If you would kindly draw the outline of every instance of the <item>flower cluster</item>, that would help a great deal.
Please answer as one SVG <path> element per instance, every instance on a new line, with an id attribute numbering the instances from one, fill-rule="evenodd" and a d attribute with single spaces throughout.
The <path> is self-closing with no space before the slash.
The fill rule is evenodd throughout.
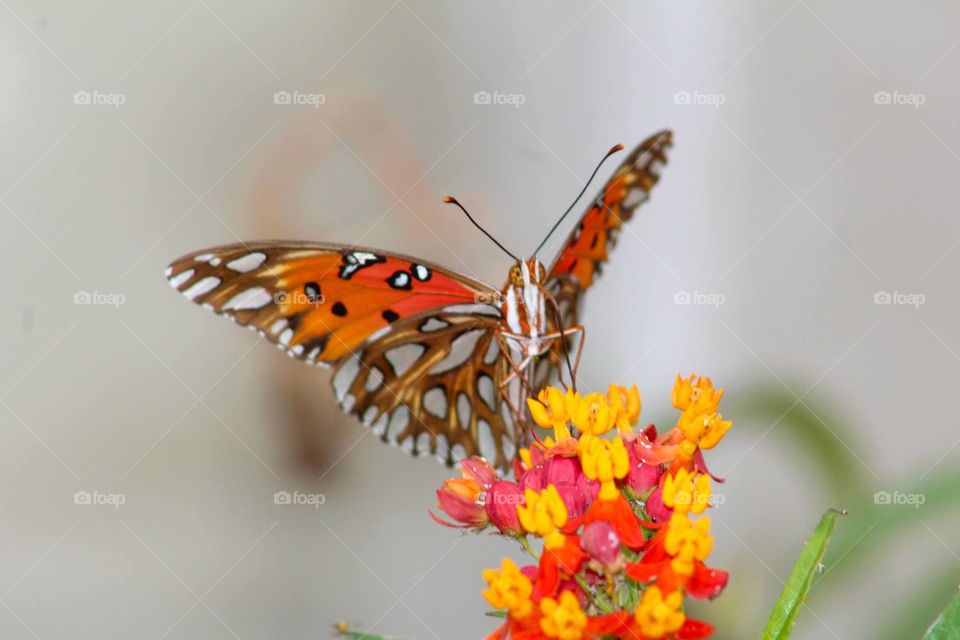
<path id="1" fill-rule="evenodd" d="M 506 620 L 487 640 L 595 640 L 617 638 L 640 640 L 708 637 L 713 631 L 712 625 L 686 617 L 683 598 L 714 598 L 724 589 L 729 575 L 704 564 L 713 546 L 709 517 L 703 514 L 711 504 L 711 477 L 701 451 L 714 447 L 732 425 L 717 412 L 723 389 L 716 389 L 708 377 L 677 378 L 671 400 L 681 414 L 674 428 L 660 436 L 653 425 L 636 431 L 641 405 L 638 390 L 612 385 L 606 393 L 581 394 L 548 387 L 527 402 L 535 424 L 552 432 L 521 451 L 512 468 L 516 482 L 501 478 L 493 467 L 479 456 L 461 461 L 462 478 L 449 479 L 438 491 L 438 506 L 453 522 L 434 518 L 444 524 L 477 530 L 494 527 L 503 535 L 516 539 L 535 562 L 522 568 L 506 557 L 499 568 L 484 571 L 486 601 Z M 541 540 L 539 553 L 531 540 Z"/>

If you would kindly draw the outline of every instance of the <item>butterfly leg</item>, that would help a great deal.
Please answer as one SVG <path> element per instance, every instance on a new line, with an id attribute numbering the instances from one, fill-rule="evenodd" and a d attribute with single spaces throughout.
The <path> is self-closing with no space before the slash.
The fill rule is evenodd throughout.
<path id="1" fill-rule="evenodd" d="M 575 389 L 575 383 L 582 356 L 585 339 L 585 328 L 581 325 L 574 325 L 552 333 L 544 334 L 543 338 L 554 341 L 559 340 L 563 340 L 579 333 L 579 338 L 577 342 L 577 352 L 570 371 L 572 385 Z M 558 375 L 560 376 L 561 384 L 563 383 L 562 368 L 558 366 Z"/>

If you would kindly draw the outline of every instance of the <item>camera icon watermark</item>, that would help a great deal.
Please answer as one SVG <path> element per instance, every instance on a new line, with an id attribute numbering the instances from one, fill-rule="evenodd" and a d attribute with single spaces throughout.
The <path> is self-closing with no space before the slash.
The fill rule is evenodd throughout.
<path id="1" fill-rule="evenodd" d="M 273 295 L 274 303 L 280 305 L 306 305 L 319 306 L 324 304 L 326 300 L 324 295 L 320 291 L 306 290 L 299 290 L 295 291 L 278 291 Z"/>
<path id="2" fill-rule="evenodd" d="M 678 105 L 690 105 L 709 106 L 717 108 L 725 104 L 726 100 L 725 94 L 719 93 L 710 93 L 698 91 L 692 92 L 683 90 L 674 93 L 673 98 L 674 103 Z"/>
<path id="3" fill-rule="evenodd" d="M 119 493 L 106 493 L 98 491 L 89 491 L 81 490 L 73 494 L 73 503 L 77 505 L 86 506 L 111 506 L 118 510 L 122 505 L 126 503 L 126 498 L 125 494 Z"/>
<path id="4" fill-rule="evenodd" d="M 113 292 L 88 291 L 82 290 L 74 293 L 73 298 L 74 305 L 95 305 L 112 306 L 117 309 L 126 302 L 125 294 Z"/>
<path id="5" fill-rule="evenodd" d="M 918 108 L 926 102 L 926 96 L 922 93 L 904 93 L 896 90 L 892 92 L 888 91 L 879 91 L 874 93 L 873 99 L 874 104 L 881 105 L 904 105 Z"/>
<path id="6" fill-rule="evenodd" d="M 689 305 L 710 306 L 718 308 L 727 302 L 724 294 L 695 291 L 691 292 L 681 290 L 674 293 L 673 298 L 674 303 L 678 305 Z"/>
<path id="7" fill-rule="evenodd" d="M 90 91 L 82 90 L 73 94 L 73 102 L 77 105 L 110 106 L 117 108 L 125 104 L 126 100 L 125 94 L 119 93 L 109 93 L 97 91 Z"/>
<path id="8" fill-rule="evenodd" d="M 882 290 L 874 293 L 873 299 L 874 305 L 888 305 L 911 306 L 917 309 L 926 302 L 925 294 L 913 292 L 888 291 Z"/>
<path id="9" fill-rule="evenodd" d="M 277 105 L 310 106 L 314 108 L 318 108 L 326 102 L 326 98 L 324 94 L 316 93 L 305 93 L 298 91 L 288 92 L 290 91 L 278 91 L 273 94 L 273 103 Z"/>
<path id="10" fill-rule="evenodd" d="M 527 102 L 525 94 L 517 93 L 504 93 L 497 91 L 491 92 L 482 90 L 473 93 L 473 103 L 479 105 L 501 105 L 512 106 L 518 108 Z"/>
<path id="11" fill-rule="evenodd" d="M 886 491 L 879 491 L 874 494 L 874 505 L 897 506 L 912 506 L 917 510 L 926 502 L 926 496 L 922 493 L 904 493 L 897 491 L 890 492 Z"/>
<path id="12" fill-rule="evenodd" d="M 296 505 L 311 506 L 317 510 L 326 502 L 325 495 L 321 493 L 305 493 L 298 491 L 292 492 L 281 490 L 274 493 L 273 498 L 274 505 Z"/>

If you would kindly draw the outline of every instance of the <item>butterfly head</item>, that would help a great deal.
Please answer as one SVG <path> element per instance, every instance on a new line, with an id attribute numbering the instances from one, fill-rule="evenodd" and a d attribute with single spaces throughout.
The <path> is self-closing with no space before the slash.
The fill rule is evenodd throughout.
<path id="1" fill-rule="evenodd" d="M 540 262 L 538 258 L 534 257 L 529 259 L 521 259 L 511 268 L 508 279 L 509 285 L 520 287 L 527 287 L 541 285 L 546 281 L 547 275 L 544 265 Z"/>

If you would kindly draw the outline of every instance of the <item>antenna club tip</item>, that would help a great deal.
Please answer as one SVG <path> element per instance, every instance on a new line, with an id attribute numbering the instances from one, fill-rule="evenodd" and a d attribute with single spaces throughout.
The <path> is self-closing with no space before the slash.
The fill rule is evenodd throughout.
<path id="1" fill-rule="evenodd" d="M 450 196 L 446 196 L 443 198 L 443 202 L 449 204 L 457 204 L 458 202 L 454 197 Z"/>
<path id="2" fill-rule="evenodd" d="M 616 144 L 618 145 L 613 146 L 608 153 L 608 155 L 611 155 L 618 152 L 623 150 L 625 145 L 621 144 Z"/>

